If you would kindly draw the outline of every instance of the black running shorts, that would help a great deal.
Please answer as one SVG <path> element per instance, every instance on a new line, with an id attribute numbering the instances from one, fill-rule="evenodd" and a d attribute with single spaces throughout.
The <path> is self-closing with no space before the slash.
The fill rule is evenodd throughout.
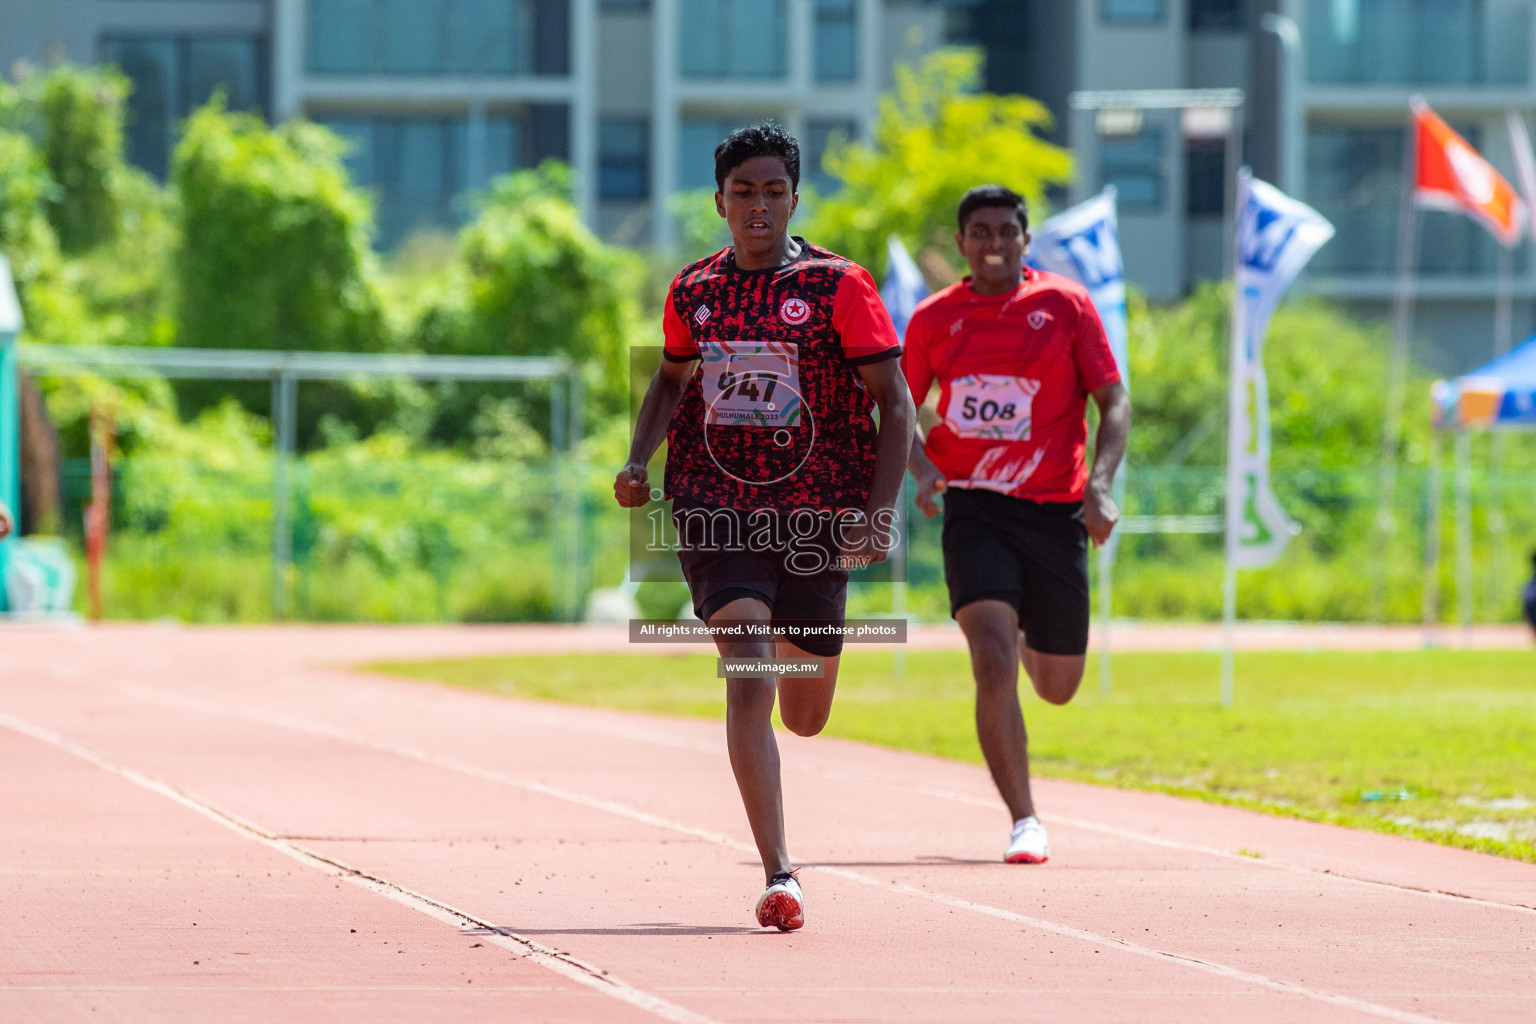
<path id="1" fill-rule="evenodd" d="M 1080 655 L 1086 653 L 1089 621 L 1088 544 L 1081 503 L 1043 503 L 984 490 L 954 488 L 943 492 L 942 548 L 952 615 L 972 602 L 989 599 L 1006 602 L 1017 609 L 1020 628 L 1030 649 L 1049 655 Z"/>
<path id="2" fill-rule="evenodd" d="M 742 510 L 696 505 L 680 499 L 674 501 L 673 519 L 679 533 L 679 558 L 696 615 L 706 623 L 725 605 L 740 598 L 758 598 L 770 608 L 773 625 L 782 628 L 791 622 L 813 632 L 819 627 L 844 626 L 848 570 L 831 564 L 839 554 L 830 516 L 807 510 L 779 513 L 775 524 Z M 828 636 L 799 636 L 790 641 L 813 657 L 839 656 L 844 644 L 840 633 Z"/>

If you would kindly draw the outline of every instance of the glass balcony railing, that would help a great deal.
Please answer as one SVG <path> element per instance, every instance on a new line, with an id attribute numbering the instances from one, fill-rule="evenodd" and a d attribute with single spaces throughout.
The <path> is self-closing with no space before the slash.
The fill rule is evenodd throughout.
<path id="1" fill-rule="evenodd" d="M 1533 0 L 1307 0 L 1306 52 L 1309 81 L 1315 84 L 1509 86 L 1529 83 Z"/>

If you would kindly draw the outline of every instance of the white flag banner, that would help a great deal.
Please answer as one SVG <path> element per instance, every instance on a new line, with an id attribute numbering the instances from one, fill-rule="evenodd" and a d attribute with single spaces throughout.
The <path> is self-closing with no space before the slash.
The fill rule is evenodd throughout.
<path id="1" fill-rule="evenodd" d="M 1270 432 L 1267 386 L 1263 363 L 1264 340 L 1271 317 L 1283 294 L 1314 253 L 1335 234 L 1332 224 L 1313 209 L 1254 177 L 1246 167 L 1239 171 L 1237 191 L 1236 265 L 1232 322 L 1226 524 L 1228 561 L 1233 568 L 1258 568 L 1272 563 L 1283 551 L 1292 535 L 1300 530 L 1282 509 L 1269 484 Z"/>
<path id="2" fill-rule="evenodd" d="M 1033 267 L 1066 276 L 1080 283 L 1087 290 L 1103 324 L 1123 382 L 1128 383 L 1126 293 L 1118 236 L 1115 187 L 1108 186 L 1096 196 L 1049 219 L 1033 230 L 1027 262 Z"/>
<path id="3" fill-rule="evenodd" d="M 1063 275 L 1083 285 L 1102 321 L 1122 382 L 1129 388 L 1126 292 L 1118 234 L 1115 186 L 1109 185 L 1093 198 L 1048 219 L 1032 231 L 1027 261 L 1030 266 Z M 1114 498 L 1123 507 L 1127 466 L 1123 462 L 1115 478 Z M 1116 530 L 1101 550 L 1105 561 L 1113 561 L 1122 531 Z"/>
<path id="4" fill-rule="evenodd" d="M 907 325 L 915 308 L 930 292 L 919 268 L 898 236 L 891 234 L 888 239 L 888 262 L 885 281 L 880 290 L 881 297 L 899 337 L 903 339 Z"/>

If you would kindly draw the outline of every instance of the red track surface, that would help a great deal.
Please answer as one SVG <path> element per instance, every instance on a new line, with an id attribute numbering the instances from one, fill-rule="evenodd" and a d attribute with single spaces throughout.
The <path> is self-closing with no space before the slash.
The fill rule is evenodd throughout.
<path id="1" fill-rule="evenodd" d="M 750 918 L 762 879 L 728 770 L 719 726 L 503 699 L 357 674 L 339 666 L 369 658 L 509 652 L 524 634 L 498 629 L 332 629 L 190 630 L 127 627 L 87 630 L 7 629 L 0 637 L 0 1006 L 0 1021 L 449 1021 L 473 1016 L 512 1021 L 1530 1021 L 1536 1018 L 1536 865 L 1152 795 L 1041 780 L 1036 793 L 1054 845 L 1050 864 L 1025 868 L 996 862 L 1009 824 L 983 769 L 832 740 L 782 739 L 792 851 L 805 862 L 808 926 L 797 934 L 763 933 Z"/>

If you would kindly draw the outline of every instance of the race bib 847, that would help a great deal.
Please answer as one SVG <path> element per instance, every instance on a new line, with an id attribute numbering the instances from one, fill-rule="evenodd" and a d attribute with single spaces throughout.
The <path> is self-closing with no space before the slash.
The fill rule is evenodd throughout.
<path id="1" fill-rule="evenodd" d="M 1028 439 L 1030 434 L 1032 400 L 1040 388 L 1040 382 L 1029 378 L 988 374 L 978 374 L 951 379 L 948 404 L 944 412 L 944 420 L 958 436 L 1015 441 Z"/>
<path id="2" fill-rule="evenodd" d="M 793 429 L 800 425 L 802 406 L 798 366 L 798 349 L 797 345 L 775 342 L 733 341 L 700 343 L 703 394 L 707 426 L 752 426 Z"/>

